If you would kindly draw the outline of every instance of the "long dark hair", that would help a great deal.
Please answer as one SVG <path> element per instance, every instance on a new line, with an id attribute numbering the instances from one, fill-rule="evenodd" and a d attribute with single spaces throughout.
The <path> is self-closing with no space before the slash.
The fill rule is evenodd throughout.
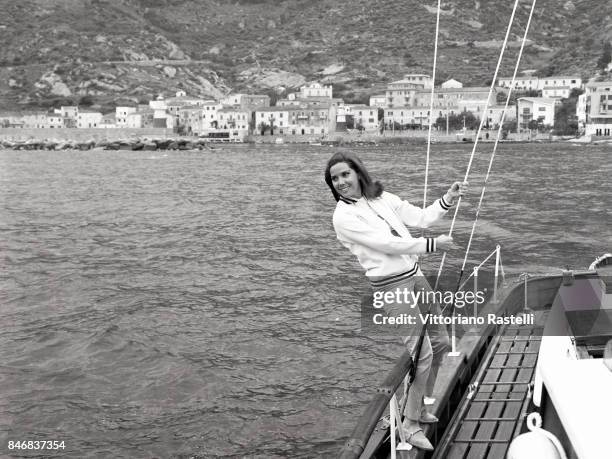
<path id="1" fill-rule="evenodd" d="M 374 199 L 380 197 L 384 189 L 382 183 L 378 181 L 373 181 L 363 163 L 355 154 L 348 152 L 338 152 L 333 155 L 328 162 L 325 171 L 325 180 L 331 190 L 336 202 L 340 199 L 339 195 L 335 189 L 332 182 L 330 170 L 333 165 L 343 162 L 347 163 L 349 167 L 355 171 L 358 177 L 358 181 L 361 189 L 362 195 L 369 199 Z"/>

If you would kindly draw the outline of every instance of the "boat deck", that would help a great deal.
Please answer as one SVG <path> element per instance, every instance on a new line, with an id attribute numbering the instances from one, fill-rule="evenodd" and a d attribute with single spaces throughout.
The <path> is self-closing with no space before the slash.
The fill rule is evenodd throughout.
<path id="1" fill-rule="evenodd" d="M 494 340 L 483 361 L 483 365 L 478 372 L 468 394 L 464 398 L 435 451 L 434 458 L 457 459 L 498 459 L 505 456 L 511 440 L 520 433 L 527 407 L 531 398 L 531 385 L 534 375 L 542 333 L 542 327 L 512 327 L 508 326 Z"/>

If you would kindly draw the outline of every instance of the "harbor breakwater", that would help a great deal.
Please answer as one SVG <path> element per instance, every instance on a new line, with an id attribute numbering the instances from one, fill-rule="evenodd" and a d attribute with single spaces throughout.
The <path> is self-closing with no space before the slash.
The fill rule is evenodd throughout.
<path id="1" fill-rule="evenodd" d="M 93 149 L 120 150 L 129 150 L 202 149 L 207 148 L 208 140 L 190 136 L 179 136 L 170 129 L 132 129 L 128 128 L 106 129 L 33 129 L 4 128 L 0 130 L 0 148 L 16 150 L 65 150 L 69 149 L 86 150 Z"/>
<path id="2" fill-rule="evenodd" d="M 89 150 L 93 149 L 114 150 L 180 150 L 211 149 L 210 141 L 206 139 L 177 138 L 138 138 L 111 140 L 86 140 L 82 141 L 45 139 L 41 140 L 31 139 L 23 141 L 4 140 L 0 140 L 0 148 L 15 150 Z"/>
<path id="3" fill-rule="evenodd" d="M 12 128 L 0 128 L 0 149 L 23 150 L 87 150 L 94 149 L 117 150 L 174 150 L 211 149 L 211 142 L 218 142 L 223 140 L 179 135 L 171 129 L 148 128 L 78 129 L 62 128 L 58 129 Z M 261 144 L 307 144 L 330 145 L 352 145 L 419 144 L 427 142 L 427 130 L 418 131 L 386 131 L 382 133 L 357 133 L 337 132 L 324 137 L 313 135 L 250 135 L 239 141 Z M 455 143 L 474 142 L 476 132 L 472 131 L 449 134 L 433 131 L 431 141 L 438 143 Z M 502 140 L 513 142 L 547 141 L 567 139 L 554 139 L 549 134 L 510 133 Z M 482 143 L 495 141 L 496 134 L 489 131 L 481 133 L 479 139 Z M 223 139 L 226 143 L 230 139 Z"/>

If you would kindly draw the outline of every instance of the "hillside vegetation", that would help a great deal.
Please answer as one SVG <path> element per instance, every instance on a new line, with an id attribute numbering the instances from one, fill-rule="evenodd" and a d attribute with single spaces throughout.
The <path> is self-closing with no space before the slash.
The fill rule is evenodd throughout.
<path id="1" fill-rule="evenodd" d="M 409 0 L 284 0 L 236 0 L 232 2 L 203 0 L 0 0 L 0 83 L 0 107 L 5 110 L 65 103 L 107 104 L 148 100 L 160 93 L 168 95 L 181 88 L 192 94 L 214 97 L 232 91 L 265 92 L 295 88 L 308 81 L 317 80 L 334 86 L 337 95 L 356 100 L 383 90 L 386 83 L 411 72 L 431 73 L 437 2 Z M 567 74 L 593 75 L 604 44 L 612 39 L 612 12 L 608 0 L 561 1 L 539 0 L 521 68 L 537 70 L 540 75 Z M 491 81 L 513 3 L 505 1 L 450 0 L 443 2 L 438 60 L 438 81 L 452 77 L 466 84 L 485 85 Z M 510 75 L 532 2 L 521 1 L 501 74 Z"/>

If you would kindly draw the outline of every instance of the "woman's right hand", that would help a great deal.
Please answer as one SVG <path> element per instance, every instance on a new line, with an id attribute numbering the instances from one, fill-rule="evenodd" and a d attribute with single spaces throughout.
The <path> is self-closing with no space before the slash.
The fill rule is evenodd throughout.
<path id="1" fill-rule="evenodd" d="M 451 249 L 456 247 L 451 236 L 445 235 L 441 235 L 435 238 L 436 242 L 436 249 L 439 251 L 447 251 Z"/>

